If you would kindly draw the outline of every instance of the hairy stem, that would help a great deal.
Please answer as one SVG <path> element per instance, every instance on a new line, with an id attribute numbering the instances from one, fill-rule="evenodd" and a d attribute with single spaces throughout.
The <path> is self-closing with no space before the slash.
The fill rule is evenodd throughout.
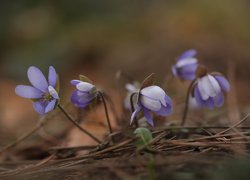
<path id="1" fill-rule="evenodd" d="M 189 108 L 189 97 L 194 84 L 196 81 L 197 80 L 193 80 L 190 84 L 188 89 L 185 102 L 185 106 L 182 118 L 181 126 L 184 126 L 186 121 L 187 116 Z"/>
<path id="2" fill-rule="evenodd" d="M 131 94 L 130 97 L 130 104 L 132 112 L 132 114 L 135 110 L 134 104 L 133 101 L 134 96 L 138 93 L 136 92 L 135 92 Z M 135 116 L 134 123 L 136 128 L 138 128 L 138 126 L 139 128 L 137 119 Z"/>
<path id="3" fill-rule="evenodd" d="M 117 112 L 115 108 L 115 105 L 111 98 L 106 94 L 104 92 L 103 96 L 104 94 L 104 98 L 106 98 L 110 105 L 111 110 L 113 113 L 116 119 L 116 123 L 119 124 L 120 124 L 120 120 L 118 119 L 120 119 Z"/>
<path id="4" fill-rule="evenodd" d="M 102 92 L 98 91 L 98 94 L 102 101 L 104 107 L 106 118 L 106 120 L 107 122 L 110 135 L 113 133 L 110 120 L 107 106 L 106 101 Z M 112 142 L 113 140 L 112 135 L 111 137 Z"/>
<path id="5" fill-rule="evenodd" d="M 90 137 L 95 141 L 98 143 L 101 143 L 101 141 L 96 137 L 92 134 L 83 128 L 82 129 L 81 125 L 74 120 L 73 119 L 71 115 L 67 113 L 65 109 L 59 104 L 58 103 L 58 108 L 60 109 L 70 122 L 74 124 L 77 128 Z"/>

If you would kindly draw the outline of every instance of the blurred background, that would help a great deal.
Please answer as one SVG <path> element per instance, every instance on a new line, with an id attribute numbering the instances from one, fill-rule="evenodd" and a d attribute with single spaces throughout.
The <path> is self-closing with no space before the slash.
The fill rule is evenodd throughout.
<path id="1" fill-rule="evenodd" d="M 14 1 L 0 1 L 0 8 L 0 113 L 1 136 L 5 135 L 0 144 L 5 144 L 21 134 L 27 129 L 36 124 L 38 116 L 33 110 L 30 102 L 15 95 L 14 89 L 17 84 L 28 84 L 26 73 L 29 66 L 34 65 L 42 69 L 46 74 L 50 65 L 54 66 L 60 75 L 62 100 L 66 104 L 72 89 L 69 84 L 69 80 L 77 78 L 79 74 L 87 75 L 102 88 L 107 88 L 112 98 L 116 84 L 115 73 L 120 70 L 140 81 L 152 72 L 156 72 L 157 82 L 162 83 L 168 79 L 167 91 L 170 96 L 180 98 L 178 102 L 183 102 L 186 89 L 178 80 L 169 78 L 171 66 L 182 52 L 193 47 L 198 51 L 198 60 L 209 67 L 209 71 L 219 71 L 226 75 L 232 84 L 232 97 L 230 101 L 239 113 L 248 111 L 250 104 L 249 82 L 250 70 L 250 1 L 246 0 L 187 0 L 171 0 L 167 1 L 159 0 L 155 1 L 149 0 L 109 0 L 103 1 L 93 0 L 89 1 L 85 0 L 55 0 L 51 1 L 45 0 L 16 0 Z"/>

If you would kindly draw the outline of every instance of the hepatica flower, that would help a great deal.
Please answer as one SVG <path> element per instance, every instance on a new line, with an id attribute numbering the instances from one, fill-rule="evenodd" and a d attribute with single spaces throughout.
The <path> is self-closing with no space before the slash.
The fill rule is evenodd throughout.
<path id="1" fill-rule="evenodd" d="M 72 79 L 71 84 L 76 87 L 76 90 L 72 93 L 71 100 L 71 101 L 76 107 L 83 108 L 87 107 L 90 103 L 91 104 L 94 99 L 98 96 L 98 92 L 96 88 L 88 78 L 84 76 L 80 75 L 80 80 L 73 80 Z"/>
<path id="2" fill-rule="evenodd" d="M 197 60 L 195 57 L 197 53 L 196 50 L 192 49 L 185 51 L 178 59 L 175 65 L 173 66 L 172 67 L 172 71 L 173 75 L 179 78 L 186 80 L 191 80 L 195 79 L 195 74 L 198 64 L 197 65 Z"/>
<path id="3" fill-rule="evenodd" d="M 71 102 L 77 107 L 80 108 L 84 108 L 86 107 L 96 100 L 99 99 L 102 101 L 106 116 L 107 123 L 109 130 L 110 134 L 112 134 L 112 129 L 109 116 L 107 105 L 106 103 L 104 94 L 95 87 L 90 79 L 85 76 L 81 75 L 79 77 L 80 80 L 73 80 L 72 79 L 71 84 L 76 87 L 76 89 L 72 94 L 71 98 Z M 112 136 L 111 139 L 113 142 Z"/>
<path id="4" fill-rule="evenodd" d="M 30 66 L 27 72 L 28 78 L 32 86 L 26 85 L 18 85 L 15 90 L 16 94 L 24 98 L 31 99 L 33 102 L 33 106 L 36 111 L 41 115 L 43 115 L 49 112 L 54 109 L 59 99 L 58 92 L 59 91 L 57 87 L 58 82 L 57 81 L 57 75 L 55 70 L 54 67 L 50 66 L 49 68 L 48 81 L 47 80 L 41 71 L 41 70 L 36 67 L 32 66 Z"/>
<path id="5" fill-rule="evenodd" d="M 230 89 L 230 85 L 226 78 L 222 75 L 219 73 L 207 73 L 207 71 L 205 67 L 201 66 L 199 66 L 196 73 L 197 79 L 194 84 L 193 89 L 193 95 L 198 105 L 202 107 L 206 107 L 211 109 L 215 107 L 221 107 L 224 103 L 224 92 L 228 92 Z"/>
<path id="6" fill-rule="evenodd" d="M 144 115 L 148 123 L 152 126 L 154 126 L 154 124 L 152 114 L 153 113 L 157 115 L 164 116 L 168 116 L 172 111 L 172 107 L 173 107 L 171 98 L 167 95 L 166 94 L 163 89 L 158 86 L 154 85 L 147 85 L 145 86 L 144 84 L 152 84 L 150 83 L 145 83 L 145 80 L 142 85 L 142 87 L 138 93 L 137 107 L 136 108 L 131 117 L 131 124 L 132 124 L 136 116 L 139 112 L 143 112 Z"/>

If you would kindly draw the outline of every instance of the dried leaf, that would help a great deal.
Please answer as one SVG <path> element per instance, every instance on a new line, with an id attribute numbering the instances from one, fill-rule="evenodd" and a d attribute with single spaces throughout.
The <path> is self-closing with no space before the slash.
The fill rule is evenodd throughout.
<path id="1" fill-rule="evenodd" d="M 207 68 L 204 66 L 203 65 L 199 65 L 197 68 L 196 73 L 196 77 L 198 77 L 199 78 L 204 76 L 207 75 Z"/>
<path id="2" fill-rule="evenodd" d="M 142 89 L 146 87 L 154 85 L 155 79 L 155 74 L 153 73 L 146 78 L 144 80 L 141 85 L 141 89 Z"/>
<path id="3" fill-rule="evenodd" d="M 226 77 L 224 75 L 218 72 L 211 72 L 213 73 L 209 73 L 213 76 L 219 76 Z"/>

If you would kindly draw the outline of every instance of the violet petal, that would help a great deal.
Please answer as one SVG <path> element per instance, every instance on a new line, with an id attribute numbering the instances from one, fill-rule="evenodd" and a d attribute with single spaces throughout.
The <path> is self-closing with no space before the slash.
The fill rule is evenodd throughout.
<path id="1" fill-rule="evenodd" d="M 49 69 L 49 73 L 48 77 L 49 85 L 50 85 L 55 88 L 56 87 L 57 77 L 56 71 L 53 66 L 50 66 Z"/>
<path id="2" fill-rule="evenodd" d="M 24 98 L 34 99 L 38 99 L 42 97 L 43 92 L 31 86 L 23 85 L 18 85 L 15 89 L 15 93 L 20 96 Z"/>
<path id="3" fill-rule="evenodd" d="M 28 78 L 31 84 L 36 88 L 44 92 L 47 92 L 48 84 L 48 83 L 45 77 L 41 71 L 41 70 L 36 67 L 32 66 L 30 67 L 29 68 L 27 73 L 28 77 Z"/>

